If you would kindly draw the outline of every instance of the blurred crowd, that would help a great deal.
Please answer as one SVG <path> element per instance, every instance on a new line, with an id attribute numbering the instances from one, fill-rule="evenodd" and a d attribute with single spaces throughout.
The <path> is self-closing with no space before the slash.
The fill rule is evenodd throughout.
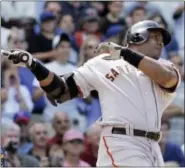
<path id="1" fill-rule="evenodd" d="M 160 142 L 161 149 L 166 166 L 184 166 L 184 57 L 184 2 L 163 2 L 133 1 L 129 2 L 117 1 L 43 1 L 39 2 L 5 1 L 1 3 L 1 49 L 10 50 L 14 48 L 25 50 L 29 52 L 50 70 L 59 75 L 69 73 L 75 70 L 85 62 L 94 57 L 94 49 L 100 42 L 109 41 L 125 46 L 125 34 L 130 26 L 140 21 L 148 19 L 158 22 L 160 26 L 168 30 L 172 35 L 172 41 L 163 50 L 161 57 L 171 61 L 177 66 L 182 76 L 182 81 L 177 91 L 177 95 L 169 107 L 167 107 L 162 118 L 162 125 L 161 129 L 163 136 Z M 1 56 L 1 127 L 2 153 L 1 157 L 6 161 L 7 166 L 16 167 L 57 167 L 96 166 L 96 162 L 100 137 L 101 128 L 96 122 L 101 116 L 101 110 L 97 91 L 92 91 L 90 96 L 86 99 L 78 98 L 68 101 L 55 107 L 50 104 L 46 97 L 37 80 L 29 70 L 23 67 L 15 66 L 5 58 Z"/>

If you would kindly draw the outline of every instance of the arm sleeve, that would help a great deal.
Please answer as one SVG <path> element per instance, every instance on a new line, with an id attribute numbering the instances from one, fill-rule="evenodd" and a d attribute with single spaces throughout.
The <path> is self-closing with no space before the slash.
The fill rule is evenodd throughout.
<path id="1" fill-rule="evenodd" d="M 89 62 L 86 63 L 77 70 L 74 73 L 74 79 L 79 91 L 81 97 L 85 98 L 89 96 L 91 91 L 95 89 L 93 85 L 93 80 L 95 80 L 93 76 L 93 71 L 90 65 L 89 66 Z"/>
<path id="2" fill-rule="evenodd" d="M 177 74 L 178 80 L 176 85 L 171 88 L 166 89 L 168 88 L 164 88 L 160 86 L 161 90 L 162 88 L 162 91 L 166 92 L 173 93 L 176 91 L 179 86 L 181 82 L 181 76 L 179 71 L 172 62 L 165 60 L 160 61 L 164 64 L 167 64 L 173 68 Z"/>

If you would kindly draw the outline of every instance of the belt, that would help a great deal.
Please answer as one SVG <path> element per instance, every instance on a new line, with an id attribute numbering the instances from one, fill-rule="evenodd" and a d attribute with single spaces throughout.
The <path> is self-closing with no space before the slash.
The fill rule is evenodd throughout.
<path id="1" fill-rule="evenodd" d="M 133 131 L 133 135 L 136 136 L 144 137 L 155 141 L 159 141 L 161 137 L 161 136 L 160 132 L 146 132 L 148 131 L 134 129 Z M 120 134 L 127 135 L 126 130 L 125 128 L 119 128 L 113 127 L 112 132 L 112 134 Z"/>

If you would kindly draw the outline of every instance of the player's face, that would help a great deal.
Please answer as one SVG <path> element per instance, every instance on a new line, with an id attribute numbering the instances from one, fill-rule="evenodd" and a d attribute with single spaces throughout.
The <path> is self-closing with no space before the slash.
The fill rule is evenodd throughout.
<path id="1" fill-rule="evenodd" d="M 137 45 L 137 47 L 138 51 L 144 54 L 145 54 L 145 55 L 157 60 L 158 58 L 159 60 L 162 50 L 163 46 L 164 46 L 163 42 L 163 38 L 162 34 L 158 31 L 153 31 L 149 33 L 149 37 L 147 41 L 144 43 L 140 45 Z"/>

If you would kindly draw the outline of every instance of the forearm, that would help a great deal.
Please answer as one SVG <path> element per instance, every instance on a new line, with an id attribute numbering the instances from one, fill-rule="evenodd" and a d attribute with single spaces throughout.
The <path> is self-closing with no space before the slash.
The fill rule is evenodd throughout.
<path id="1" fill-rule="evenodd" d="M 37 79 L 38 80 L 41 87 L 46 93 L 57 99 L 59 99 L 61 95 L 65 93 L 65 82 L 59 77 L 55 74 L 47 69 L 47 68 L 42 65 L 37 61 L 33 60 L 32 65 L 28 67 Z"/>
<path id="2" fill-rule="evenodd" d="M 172 66 L 167 65 L 162 63 L 158 61 L 148 57 L 140 53 L 135 52 L 129 49 L 122 49 L 120 55 L 128 62 L 143 72 L 154 81 L 164 88 L 169 88 L 174 87 L 178 80 L 177 78 L 177 74 Z"/>
<path id="3" fill-rule="evenodd" d="M 148 57 L 144 57 L 144 58 L 140 63 L 138 67 L 138 69 L 139 69 L 143 72 L 153 80 L 161 86 L 166 87 L 164 88 L 169 88 L 173 86 L 177 83 L 177 75 L 173 68 L 172 67 L 166 66 L 155 60 Z"/>
<path id="4" fill-rule="evenodd" d="M 36 88 L 35 90 L 32 98 L 33 102 L 36 102 L 40 97 L 44 95 L 44 91 L 40 88 Z"/>
<path id="5" fill-rule="evenodd" d="M 56 56 L 56 52 L 54 51 L 50 51 L 48 52 L 34 53 L 33 55 L 35 58 L 40 60 L 52 58 Z"/>

